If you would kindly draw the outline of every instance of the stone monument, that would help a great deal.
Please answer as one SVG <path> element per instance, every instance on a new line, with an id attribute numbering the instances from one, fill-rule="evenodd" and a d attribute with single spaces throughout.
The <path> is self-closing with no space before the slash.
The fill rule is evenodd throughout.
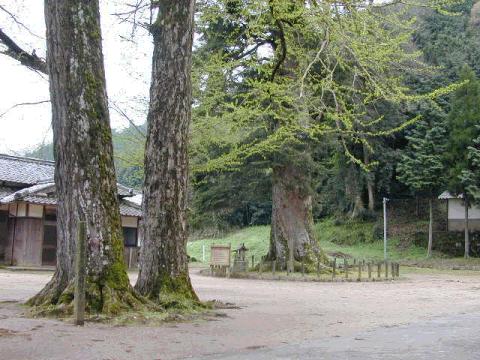
<path id="1" fill-rule="evenodd" d="M 235 254 L 234 259 L 232 271 L 232 273 L 237 273 L 246 272 L 248 268 L 248 263 L 246 255 L 246 251 L 248 251 L 243 242 L 242 244 L 238 249 L 234 250 Z"/>

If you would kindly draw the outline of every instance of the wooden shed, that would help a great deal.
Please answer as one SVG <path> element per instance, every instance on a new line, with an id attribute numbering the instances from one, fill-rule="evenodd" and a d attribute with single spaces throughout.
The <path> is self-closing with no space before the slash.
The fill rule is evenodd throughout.
<path id="1" fill-rule="evenodd" d="M 50 161 L 4 155 L 0 154 L 0 263 L 12 266 L 54 266 L 56 262 L 57 236 L 56 220 L 56 206 L 57 202 L 53 180 L 54 170 L 54 163 Z M 141 220 L 141 206 L 127 200 L 137 194 L 133 190 L 118 184 L 118 191 L 124 236 L 125 256 L 128 265 L 132 267 L 137 265 L 138 249 L 140 244 L 139 224 Z"/>
<path id="2" fill-rule="evenodd" d="M 464 231 L 465 227 L 465 206 L 462 194 L 458 195 L 454 195 L 447 191 L 445 191 L 437 198 L 447 201 L 447 221 L 448 231 L 458 231 L 456 232 Z M 468 227 L 470 231 L 475 232 L 480 231 L 480 208 L 473 204 L 468 208 Z"/>

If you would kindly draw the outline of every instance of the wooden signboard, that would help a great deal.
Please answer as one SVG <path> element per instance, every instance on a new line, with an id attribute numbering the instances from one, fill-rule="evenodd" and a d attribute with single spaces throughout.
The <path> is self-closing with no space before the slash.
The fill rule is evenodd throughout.
<path id="1" fill-rule="evenodd" d="M 231 245 L 212 245 L 211 248 L 211 266 L 223 266 L 228 267 L 230 266 L 231 250 Z"/>

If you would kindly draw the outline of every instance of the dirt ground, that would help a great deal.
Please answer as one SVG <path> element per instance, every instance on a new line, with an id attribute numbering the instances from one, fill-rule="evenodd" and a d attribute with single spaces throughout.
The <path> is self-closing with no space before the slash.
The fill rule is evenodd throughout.
<path id="1" fill-rule="evenodd" d="M 296 350 L 300 344 L 317 344 L 326 354 L 333 345 L 341 350 L 359 339 L 356 334 L 367 333 L 387 334 L 393 328 L 400 329 L 436 321 L 442 324 L 456 321 L 460 323 L 480 317 L 480 273 L 451 272 L 447 273 L 416 272 L 408 273 L 403 280 L 392 282 L 364 283 L 317 283 L 213 278 L 199 275 L 197 270 L 192 271 L 192 282 L 201 299 L 236 303 L 241 309 L 223 310 L 227 316 L 208 321 L 200 320 L 188 323 L 168 323 L 159 327 L 143 326 L 113 326 L 89 323 L 83 328 L 55 320 L 25 318 L 21 315 L 23 310 L 19 304 L 38 291 L 48 281 L 51 274 L 43 272 L 31 273 L 0 270 L 0 359 L 167 359 L 190 358 L 305 358 Z M 291 355 L 276 356 L 282 347 L 287 350 L 280 352 Z M 323 358 L 314 354 L 311 358 Z"/>

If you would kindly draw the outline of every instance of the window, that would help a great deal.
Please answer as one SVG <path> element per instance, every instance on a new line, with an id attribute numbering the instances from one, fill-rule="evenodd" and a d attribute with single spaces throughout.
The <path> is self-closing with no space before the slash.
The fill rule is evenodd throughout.
<path id="1" fill-rule="evenodd" d="M 123 229 L 124 243 L 125 247 L 136 247 L 137 245 L 137 228 L 123 227 Z"/>
<path id="2" fill-rule="evenodd" d="M 56 222 L 56 209 L 53 207 L 45 207 L 45 221 L 48 222 Z"/>

